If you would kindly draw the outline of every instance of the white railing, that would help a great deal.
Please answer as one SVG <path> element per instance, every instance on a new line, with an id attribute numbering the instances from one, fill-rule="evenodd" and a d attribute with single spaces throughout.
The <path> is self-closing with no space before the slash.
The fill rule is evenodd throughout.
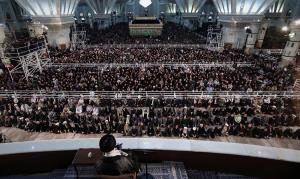
<path id="1" fill-rule="evenodd" d="M 30 45 L 28 46 L 26 45 L 22 47 L 16 48 L 6 48 L 5 51 L 5 55 L 8 57 L 17 57 L 25 55 L 39 50 L 47 48 L 47 43 L 45 39 L 39 39 L 39 41 L 34 43 L 30 43 Z"/>
<path id="2" fill-rule="evenodd" d="M 293 90 L 300 90 L 300 79 L 296 79 L 293 87 Z"/>
<path id="3" fill-rule="evenodd" d="M 256 49 L 257 52 L 263 51 L 261 52 L 272 55 L 281 55 L 282 54 L 284 49 Z M 300 50 L 299 48 L 298 55 L 300 55 Z"/>
<path id="4" fill-rule="evenodd" d="M 123 67 L 135 68 L 142 67 L 153 67 L 157 66 L 170 67 L 200 67 L 204 68 L 227 67 L 231 68 L 234 64 L 238 67 L 245 67 L 252 66 L 254 65 L 252 63 L 244 62 L 231 63 L 233 62 L 227 63 L 207 63 L 199 62 L 198 64 L 196 60 L 194 63 L 49 63 L 44 66 L 49 67 L 78 67 L 93 68 L 97 67 L 100 68 L 104 68 Z"/>
<path id="5" fill-rule="evenodd" d="M 220 97 L 224 98 L 231 97 L 250 98 L 248 97 L 267 97 L 276 98 L 280 97 L 295 98 L 300 99 L 300 91 L 254 91 L 250 92 L 244 91 L 49 91 L 27 90 L 20 90 L 12 91 L 14 90 L 5 91 L 1 90 L 0 93 L 0 97 L 13 97 L 13 96 L 25 98 L 30 98 L 34 96 L 39 97 L 52 98 L 75 97 L 79 97 L 83 96 L 88 98 L 89 97 L 96 97 L 98 96 L 103 99 L 143 99 L 154 98 L 177 99 L 185 98 L 188 99 L 203 98 Z"/>
<path id="6" fill-rule="evenodd" d="M 204 44 L 99 44 L 95 45 L 87 45 L 87 48 L 204 48 L 207 46 Z"/>

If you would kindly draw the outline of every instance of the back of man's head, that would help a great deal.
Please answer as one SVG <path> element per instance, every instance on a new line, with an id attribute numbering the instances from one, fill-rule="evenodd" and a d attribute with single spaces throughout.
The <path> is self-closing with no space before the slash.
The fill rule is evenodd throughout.
<path id="1" fill-rule="evenodd" d="M 102 152 L 106 152 L 106 153 L 111 151 L 115 148 L 116 144 L 116 141 L 113 135 L 107 134 L 108 135 L 104 135 L 100 140 L 99 143 L 100 149 Z"/>

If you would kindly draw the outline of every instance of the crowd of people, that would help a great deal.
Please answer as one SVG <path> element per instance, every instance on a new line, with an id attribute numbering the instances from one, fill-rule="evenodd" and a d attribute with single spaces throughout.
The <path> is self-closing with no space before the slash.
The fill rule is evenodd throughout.
<path id="1" fill-rule="evenodd" d="M 22 74 L 14 74 L 14 82 L 10 79 L 8 74 L 1 77 L 4 79 L 6 75 L 7 80 L 1 83 L 7 83 L 0 87 L 3 91 L 4 89 L 13 90 L 31 90 L 64 91 L 206 91 L 210 92 L 215 91 L 246 91 L 250 92 L 255 91 L 289 91 L 293 85 L 294 82 L 291 69 L 287 68 L 281 69 L 274 67 L 268 67 L 262 68 L 259 66 L 237 67 L 233 68 L 219 67 L 204 68 L 200 66 L 178 67 L 159 65 L 161 66 L 120 67 L 117 65 L 110 67 L 87 67 L 77 66 L 56 68 L 58 67 L 49 67 L 44 69 L 42 73 L 38 74 L 28 82 L 22 78 Z"/>
<path id="2" fill-rule="evenodd" d="M 87 67 L 83 65 L 76 66 L 74 65 L 45 67 L 41 73 L 37 74 L 28 81 L 25 81 L 21 74 L 13 74 L 13 81 L 3 64 L 0 67 L 4 73 L 0 77 L 0 89 L 5 90 L 21 90 L 74 91 L 251 91 L 289 91 L 294 84 L 292 67 L 282 68 L 278 68 L 277 61 L 270 61 L 258 55 L 244 55 L 240 50 L 225 50 L 221 53 L 200 49 L 178 48 L 113 48 L 105 49 L 98 48 L 78 51 L 53 51 L 51 55 L 51 60 L 54 64 L 59 63 L 65 63 L 69 64 L 82 63 L 92 65 Z M 200 64 L 225 64 L 231 63 L 231 65 L 206 67 Z M 238 65 L 240 61 L 248 64 L 247 66 Z M 184 63 L 193 64 L 192 66 L 184 65 Z M 177 66 L 171 65 L 178 62 Z M 96 65 L 101 62 L 102 66 Z M 125 66 L 129 64 L 132 66 Z"/>
<path id="3" fill-rule="evenodd" d="M 180 25 L 172 22 L 168 22 L 164 24 L 161 36 L 157 37 L 134 37 L 130 36 L 128 24 L 129 23 L 124 22 L 118 23 L 105 29 L 101 30 L 95 29 L 91 29 L 88 31 L 87 38 L 89 39 L 87 43 L 90 44 L 150 44 L 162 44 L 162 43 L 166 44 L 170 43 L 171 44 L 200 44 L 206 41 L 205 37 L 201 36 L 187 28 Z"/>
<path id="4" fill-rule="evenodd" d="M 98 96 L 93 99 L 86 97 L 70 98 L 61 96 L 50 98 L 24 98 L 10 97 L 0 98 L 0 126 L 20 128 L 32 132 L 44 132 L 65 133 L 69 132 L 89 134 L 94 133 L 119 133 L 125 136 L 144 136 L 184 137 L 189 138 L 224 136 L 230 135 L 263 138 L 275 137 L 300 138 L 300 129 L 296 126 L 300 124 L 299 118 L 291 104 L 290 99 L 254 97 L 243 98 L 235 97 L 204 97 L 168 99 L 164 98 L 153 99 L 108 99 Z M 44 67 L 43 71 L 25 81 L 22 74 L 13 74 L 13 80 L 4 65 L 0 63 L 0 90 L 39 90 L 48 92 L 63 91 L 157 91 L 204 91 L 208 92 L 221 91 L 241 91 L 245 92 L 260 91 L 290 91 L 294 83 L 293 74 L 293 67 L 279 68 L 277 62 L 268 60 L 258 55 L 245 55 L 239 50 L 225 50 L 221 52 L 215 52 L 197 48 L 91 48 L 76 51 L 62 50 L 53 50 L 50 54 L 52 63 L 69 64 L 65 66 L 51 66 Z M 138 43 L 178 43 L 193 43 L 197 41 L 196 37 L 192 38 L 192 32 L 184 33 L 183 37 L 178 35 L 182 29 L 173 24 L 166 24 L 165 29 L 174 28 L 173 30 L 164 30 L 164 33 L 172 32 L 177 35 L 166 34 L 159 38 L 143 38 Z M 127 31 L 124 36 L 112 32 L 123 30 L 124 24 L 118 24 L 99 36 L 92 33 L 95 43 L 136 43 L 138 38 L 129 38 Z M 215 66 L 205 67 L 200 64 L 220 64 L 230 62 L 230 66 Z M 242 62 L 250 65 L 239 66 Z M 83 63 L 76 67 L 75 63 Z M 133 66 L 127 66 L 123 64 L 130 64 Z M 175 66 L 174 63 L 182 63 Z"/>
<path id="5" fill-rule="evenodd" d="M 254 137 L 258 138 L 281 137 L 300 139 L 300 129 L 294 126 L 299 125 L 299 118 L 291 105 L 290 99 L 286 98 L 237 98 L 239 97 L 217 98 L 173 99 L 166 99 L 162 98 L 154 99 L 129 99 L 125 100 L 115 99 L 106 99 L 99 97 L 91 98 L 87 97 L 73 98 L 38 98 L 33 96 L 32 98 L 7 98 L 1 99 L 0 116 L 0 126 L 11 127 L 16 127 L 31 132 L 42 132 L 65 133 L 69 132 L 86 134 L 109 133 L 117 133 L 127 136 L 153 136 L 197 138 L 202 137 L 229 136 L 227 135 Z"/>
<path id="6" fill-rule="evenodd" d="M 53 63 L 239 63 L 237 62 L 246 63 L 256 63 L 262 60 L 257 56 L 252 56 L 246 55 L 240 50 L 225 50 L 222 52 L 209 51 L 209 50 L 197 48 L 163 48 L 159 47 L 147 48 L 135 48 L 129 47 L 127 48 L 90 48 L 82 50 L 74 51 L 64 50 L 58 51 L 54 51 L 50 54 Z"/>

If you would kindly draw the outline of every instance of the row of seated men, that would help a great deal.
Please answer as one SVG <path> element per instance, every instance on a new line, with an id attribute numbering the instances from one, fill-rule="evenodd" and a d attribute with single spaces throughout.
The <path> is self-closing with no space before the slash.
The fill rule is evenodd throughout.
<path id="1" fill-rule="evenodd" d="M 3 90 L 36 90 L 59 91 L 205 91 L 209 92 L 218 91 L 241 91 L 245 92 L 260 91 L 287 91 L 291 90 L 294 83 L 292 72 L 290 69 L 279 69 L 275 68 L 271 69 L 268 68 L 264 70 L 256 66 L 252 67 L 239 67 L 233 68 L 223 67 L 203 68 L 199 66 L 189 67 L 167 67 L 161 66 L 137 67 L 112 67 L 100 69 L 96 67 L 82 68 L 84 67 L 76 67 L 72 68 L 68 67 L 63 68 L 51 67 L 44 69 L 41 74 L 37 74 L 27 82 L 24 78 L 24 74 L 13 74 L 14 81 L 12 81 L 7 71 L 6 73 L 0 76 L 2 80 L 0 88 Z"/>
<path id="2" fill-rule="evenodd" d="M 206 49 L 198 48 L 161 47 L 141 48 L 134 47 L 126 48 L 116 47 L 106 48 L 102 48 L 88 48 L 83 50 L 71 51 L 67 49 L 65 50 L 54 50 L 50 51 L 50 56 L 53 63 L 127 63 L 131 64 L 140 63 L 148 63 L 152 64 L 159 63 L 171 63 L 175 64 L 186 63 L 205 64 L 214 63 L 246 63 L 246 62 L 255 64 L 260 62 L 263 60 L 268 61 L 266 57 L 264 57 L 260 54 L 251 56 L 249 55 L 245 55 L 241 50 L 235 49 L 227 49 L 221 52 L 210 51 Z"/>
<path id="3" fill-rule="evenodd" d="M 126 100 L 92 99 L 85 99 L 82 97 L 78 99 L 64 98 L 38 98 L 34 97 L 30 99 L 6 98 L 1 100 L 0 114 L 1 118 L 0 122 L 0 126 L 15 127 L 34 132 L 51 132 L 58 133 L 67 132 L 82 133 L 86 134 L 107 132 L 118 133 L 128 136 L 140 136 L 144 135 L 153 136 L 175 136 L 194 137 L 205 136 L 209 137 L 233 135 L 256 137 L 290 137 L 298 138 L 299 131 L 297 125 L 299 125 L 299 119 L 290 104 L 290 100 L 282 98 L 268 99 L 252 98 L 232 99 L 221 103 L 219 98 L 211 99 L 198 99 L 199 103 L 192 99 L 156 99 Z M 181 104 L 177 106 L 162 105 L 165 104 Z"/>

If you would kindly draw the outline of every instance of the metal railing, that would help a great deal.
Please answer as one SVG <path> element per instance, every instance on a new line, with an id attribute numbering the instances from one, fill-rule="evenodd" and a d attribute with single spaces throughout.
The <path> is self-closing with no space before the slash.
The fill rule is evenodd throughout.
<path id="1" fill-rule="evenodd" d="M 102 44 L 98 44 L 96 45 L 87 45 L 87 48 L 204 48 L 207 46 L 204 44 Z"/>
<path id="2" fill-rule="evenodd" d="M 39 41 L 35 43 L 31 43 L 29 46 L 25 46 L 17 48 L 13 48 L 5 49 L 5 55 L 9 57 L 17 57 L 25 55 L 39 50 L 47 48 L 47 44 L 45 40 L 46 39 L 40 39 Z"/>
<path id="3" fill-rule="evenodd" d="M 284 49 L 256 49 L 256 52 L 262 52 L 267 54 L 276 55 L 281 55 L 282 54 Z M 300 55 L 300 49 L 298 52 L 298 55 Z"/>
<path id="4" fill-rule="evenodd" d="M 222 67 L 226 67 L 231 68 L 234 64 L 238 67 L 247 67 L 252 66 L 254 65 L 252 63 L 244 62 L 231 63 L 233 62 L 227 63 L 205 63 L 201 62 L 199 63 L 195 62 L 193 63 L 49 63 L 44 66 L 49 67 L 71 67 L 69 68 L 76 67 L 95 68 L 95 67 L 102 68 L 124 67 L 132 68 L 145 67 L 156 67 L 160 66 L 167 67 L 196 67 L 209 68 Z"/>
<path id="5" fill-rule="evenodd" d="M 39 97 L 52 98 L 75 97 L 96 97 L 98 96 L 103 99 L 139 99 L 158 98 L 175 99 L 173 98 L 180 99 L 184 98 L 186 99 L 205 98 L 218 97 L 225 98 L 234 97 L 245 98 L 260 97 L 283 98 L 281 97 L 290 98 L 295 98 L 300 99 L 300 91 L 251 91 L 253 92 L 247 91 L 61 91 L 27 90 L 11 90 L 5 91 L 1 90 L 0 93 L 0 97 L 12 97 L 14 96 L 24 98 L 30 98 L 34 96 Z"/>

